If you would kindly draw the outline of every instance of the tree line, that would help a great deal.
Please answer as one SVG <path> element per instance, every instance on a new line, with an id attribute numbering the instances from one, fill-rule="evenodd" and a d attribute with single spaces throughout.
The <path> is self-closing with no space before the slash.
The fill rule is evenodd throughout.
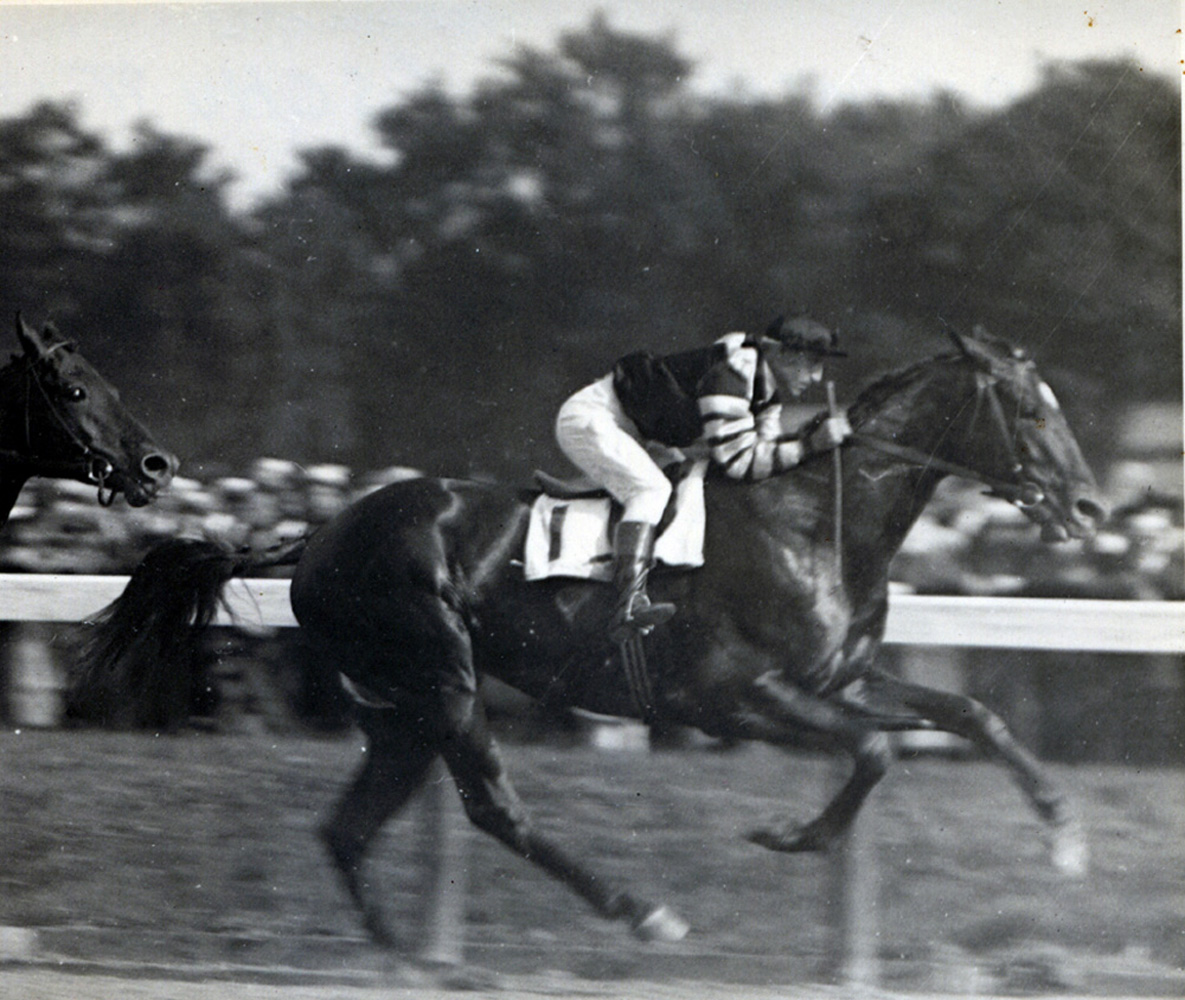
<path id="1" fill-rule="evenodd" d="M 234 177 L 209 168 L 209 147 L 142 122 L 126 151 L 81 127 L 75 104 L 45 101 L 0 126 L 0 301 L 67 329 L 187 463 L 238 465 L 262 454 L 370 468 L 402 463 L 441 473 L 495 474 L 524 481 L 534 464 L 556 464 L 551 418 L 563 397 L 637 346 L 663 351 L 698 346 L 731 329 L 762 329 L 778 312 L 804 310 L 835 327 L 852 356 L 832 368 L 844 398 L 880 371 L 945 348 L 941 326 L 981 324 L 1030 348 L 1059 393 L 1094 462 L 1106 460 L 1120 405 L 1181 396 L 1180 115 L 1175 84 L 1125 60 L 1049 64 L 1036 88 L 1000 109 L 977 109 L 946 92 L 921 102 L 879 101 L 820 109 L 808 92 L 769 98 L 695 95 L 688 86 L 694 66 L 666 39 L 619 32 L 600 16 L 560 37 L 553 50 L 518 48 L 499 61 L 498 74 L 459 97 L 431 85 L 388 106 L 373 122 L 385 161 L 333 146 L 305 150 L 284 189 L 248 210 L 232 211 L 227 195 Z"/>

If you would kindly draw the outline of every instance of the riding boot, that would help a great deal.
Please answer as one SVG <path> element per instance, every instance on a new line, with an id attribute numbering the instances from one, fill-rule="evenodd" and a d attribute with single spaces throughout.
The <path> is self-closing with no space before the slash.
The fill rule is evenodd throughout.
<path id="1" fill-rule="evenodd" d="M 655 527 L 649 523 L 638 521 L 622 521 L 617 525 L 614 536 L 614 582 L 619 594 L 609 631 L 610 639 L 619 644 L 649 631 L 655 626 L 665 623 L 676 613 L 675 605 L 667 603 L 651 603 L 645 589 L 647 577 L 654 561 Z"/>

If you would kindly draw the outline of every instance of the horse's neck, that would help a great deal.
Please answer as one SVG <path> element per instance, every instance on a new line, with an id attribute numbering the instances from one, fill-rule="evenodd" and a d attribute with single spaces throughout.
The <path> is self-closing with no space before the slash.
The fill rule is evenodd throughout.
<path id="1" fill-rule="evenodd" d="M 850 512 L 845 527 L 845 539 L 849 544 L 881 555 L 886 563 L 894 556 L 933 495 L 944 474 L 894 461 L 883 461 L 883 455 L 858 446 L 845 452 L 844 509 Z"/>
<path id="2" fill-rule="evenodd" d="M 844 510 L 848 513 L 844 528 L 845 546 L 853 552 L 851 561 L 882 562 L 885 571 L 946 474 L 857 444 L 843 451 Z M 877 412 L 864 415 L 856 429 L 859 434 L 890 441 L 925 455 L 937 453 L 945 438 L 951 434 L 951 421 L 957 395 L 949 384 L 931 382 L 927 388 L 913 388 L 906 400 L 889 401 Z"/>

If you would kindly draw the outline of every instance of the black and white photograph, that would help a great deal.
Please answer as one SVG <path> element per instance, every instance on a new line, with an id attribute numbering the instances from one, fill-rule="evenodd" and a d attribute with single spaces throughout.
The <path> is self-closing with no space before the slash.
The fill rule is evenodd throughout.
<path id="1" fill-rule="evenodd" d="M 1185 994 L 1185 517 L 1181 203 L 1183 7 L 1168 0 L 630 0 L 285 0 L 49 2 L 0 4 L 0 356 L 0 996 L 34 1000 L 530 1000 L 930 1000 L 967 997 L 1179 997 Z"/>

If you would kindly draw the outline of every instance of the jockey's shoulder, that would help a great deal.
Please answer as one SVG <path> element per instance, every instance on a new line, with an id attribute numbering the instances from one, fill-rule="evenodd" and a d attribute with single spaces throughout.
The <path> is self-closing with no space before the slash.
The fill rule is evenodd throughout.
<path id="1" fill-rule="evenodd" d="M 748 334 L 741 332 L 731 332 L 716 340 L 714 344 L 717 350 L 722 352 L 719 358 L 717 371 L 729 370 L 741 378 L 750 389 L 758 367 L 759 354 L 756 346 Z"/>
<path id="2" fill-rule="evenodd" d="M 755 351 L 756 347 L 748 333 L 735 331 L 725 334 L 714 342 L 717 347 L 722 347 L 729 355 L 741 349 L 751 349 Z"/>

